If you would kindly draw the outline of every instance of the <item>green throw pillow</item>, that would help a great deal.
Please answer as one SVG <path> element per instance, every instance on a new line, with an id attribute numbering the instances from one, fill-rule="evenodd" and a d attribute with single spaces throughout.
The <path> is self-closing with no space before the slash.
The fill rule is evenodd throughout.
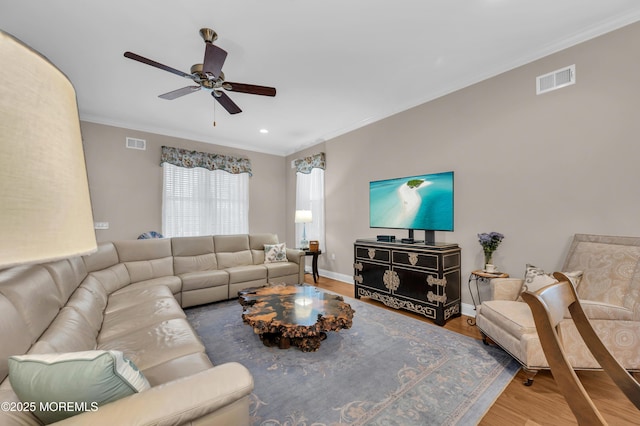
<path id="1" fill-rule="evenodd" d="M 86 411 L 96 411 L 100 406 L 124 397 L 150 388 L 149 383 L 136 366 L 119 351 L 109 351 L 96 350 L 80 352 L 11 356 L 8 361 L 9 367 L 9 379 L 13 389 L 22 402 L 28 403 L 33 414 L 46 424 L 52 423 Z"/>
<path id="2" fill-rule="evenodd" d="M 265 255 L 265 259 L 264 263 L 287 262 L 286 249 L 286 243 L 281 243 L 279 244 L 265 244 L 264 247 Z"/>

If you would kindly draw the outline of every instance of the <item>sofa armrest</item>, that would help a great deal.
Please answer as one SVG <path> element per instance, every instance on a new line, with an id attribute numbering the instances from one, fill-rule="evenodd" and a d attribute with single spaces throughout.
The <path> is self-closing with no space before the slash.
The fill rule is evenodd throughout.
<path id="1" fill-rule="evenodd" d="M 287 260 L 294 263 L 299 264 L 304 263 L 303 259 L 305 256 L 305 252 L 301 250 L 289 248 L 286 248 L 286 252 Z"/>
<path id="2" fill-rule="evenodd" d="M 520 293 L 524 280 L 517 278 L 495 278 L 490 281 L 491 297 L 492 300 L 509 300 L 516 301 Z"/>
<path id="3" fill-rule="evenodd" d="M 125 425 L 176 425 L 187 424 L 235 402 L 247 396 L 252 392 L 254 385 L 253 379 L 249 371 L 239 363 L 229 362 L 206 370 L 199 373 L 156 386 L 146 391 L 129 396 L 105 405 L 93 412 L 89 411 L 66 419 L 56 424 L 65 425 L 83 425 L 102 426 Z"/>

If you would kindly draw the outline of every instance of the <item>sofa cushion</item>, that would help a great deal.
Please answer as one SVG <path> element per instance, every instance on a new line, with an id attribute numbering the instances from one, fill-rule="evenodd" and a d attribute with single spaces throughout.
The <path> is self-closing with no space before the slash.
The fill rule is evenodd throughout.
<path id="1" fill-rule="evenodd" d="M 96 336 L 102 325 L 103 315 L 107 301 L 107 299 L 99 296 L 96 292 L 92 291 L 84 285 L 83 285 L 74 292 L 66 306 L 67 308 L 71 308 L 77 311 L 91 327 L 94 331 Z"/>
<path id="2" fill-rule="evenodd" d="M 187 320 L 180 318 L 160 322 L 127 334 L 109 338 L 103 341 L 99 341 L 98 349 L 107 350 L 120 350 L 142 370 L 153 367 L 182 356 L 206 351 L 204 347 Z"/>
<path id="3" fill-rule="evenodd" d="M 249 243 L 253 258 L 253 264 L 263 264 L 265 260 L 265 255 L 264 246 L 267 244 L 271 245 L 279 243 L 277 234 L 267 233 L 262 234 L 249 234 Z"/>
<path id="4" fill-rule="evenodd" d="M 144 261 L 164 258 L 172 256 L 171 245 L 171 239 L 149 239 L 147 240 L 128 240 L 116 241 L 113 243 L 116 248 L 120 262 L 129 262 Z"/>
<path id="5" fill-rule="evenodd" d="M 280 243 L 278 244 L 264 244 L 264 264 L 282 262 L 287 262 L 286 249 L 286 243 Z"/>
<path id="6" fill-rule="evenodd" d="M 267 269 L 267 277 L 270 281 L 273 279 L 286 276 L 293 275 L 298 275 L 299 271 L 299 265 L 295 263 L 291 262 L 280 262 L 276 263 L 268 263 L 264 265 Z"/>
<path id="7" fill-rule="evenodd" d="M 103 324 L 97 340 L 102 341 L 117 336 L 148 328 L 150 326 L 161 322 L 167 320 L 187 317 L 178 304 L 175 298 L 172 296 L 157 298 L 131 306 L 119 309 L 115 307 L 105 314 Z M 110 299 L 108 306 L 112 304 Z"/>
<path id="8" fill-rule="evenodd" d="M 0 291 L 13 305 L 22 317 L 27 328 L 21 332 L 27 332 L 32 343 L 34 343 L 46 329 L 58 313 L 62 305 L 57 286 L 47 269 L 40 265 L 33 266 L 21 266 L 0 271 Z"/>
<path id="9" fill-rule="evenodd" d="M 83 260 L 86 267 L 87 272 L 91 272 L 104 269 L 110 267 L 119 263 L 118 253 L 113 243 L 109 242 L 107 243 L 99 243 L 98 246 L 97 251 L 87 256 L 83 256 Z"/>
<path id="10" fill-rule="evenodd" d="M 153 286 L 151 287 L 139 287 L 131 289 L 127 288 L 110 295 L 105 311 L 105 314 L 121 309 L 127 308 L 141 304 L 148 303 L 160 298 L 173 297 L 172 291 L 166 286 Z"/>
<path id="11" fill-rule="evenodd" d="M 231 284 L 247 282 L 264 279 L 265 281 L 267 278 L 267 268 L 263 265 L 248 265 L 244 266 L 231 267 L 226 269 L 229 275 L 229 283 Z"/>
<path id="12" fill-rule="evenodd" d="M 0 293 L 0 313 L 1 317 L 0 324 L 0 336 L 2 336 L 2 342 L 0 345 L 0 383 L 4 380 L 8 374 L 8 367 L 7 360 L 10 355 L 25 353 L 32 344 L 30 335 L 23 317 L 12 303 L 4 296 Z"/>
<path id="13" fill-rule="evenodd" d="M 229 282 L 229 273 L 225 270 L 213 270 L 211 271 L 197 271 L 181 274 L 180 277 L 182 281 L 182 292 L 213 287 L 226 286 Z"/>
<path id="14" fill-rule="evenodd" d="M 532 333 L 537 334 L 533 317 L 529 306 L 524 302 L 503 300 L 484 301 L 480 307 L 482 315 L 489 321 L 496 324 L 500 324 L 501 328 L 517 339 L 525 334 Z"/>
<path id="15" fill-rule="evenodd" d="M 250 250 L 244 250 L 244 251 L 216 253 L 216 256 L 219 269 L 226 269 L 236 267 L 249 265 L 253 265 L 253 259 Z"/>
<path id="16" fill-rule="evenodd" d="M 208 270 L 213 270 L 217 269 L 217 262 L 214 249 L 214 242 L 212 236 L 201 237 L 182 237 L 172 238 L 172 251 L 174 258 L 174 274 L 179 275 L 189 272 Z"/>
<path id="17" fill-rule="evenodd" d="M 85 351 L 95 349 L 96 345 L 98 330 L 89 322 L 75 309 L 71 307 L 64 307 L 49 327 L 41 337 L 38 342 L 47 342 L 54 351 L 59 353 Z"/>
<path id="18" fill-rule="evenodd" d="M 22 402 L 35 402 L 32 412 L 46 424 L 52 423 L 85 411 L 96 410 L 100 406 L 124 397 L 150 388 L 149 383 L 131 361 L 126 359 L 120 351 L 88 351 L 62 354 L 49 354 L 13 356 L 9 358 L 9 379 L 14 390 Z M 56 404 L 62 401 L 76 403 L 87 410 L 58 409 Z M 41 410 L 47 402 L 54 403 L 49 410 Z"/>
<path id="19" fill-rule="evenodd" d="M 49 272 L 58 288 L 61 304 L 64 305 L 68 300 L 71 295 L 75 291 L 87 274 L 86 268 L 81 257 L 75 257 L 73 258 L 48 263 L 43 265 Z"/>
<path id="20" fill-rule="evenodd" d="M 166 276 L 133 283 L 117 291 L 112 294 L 118 294 L 134 290 L 147 288 L 151 288 L 159 286 L 165 286 L 169 288 L 174 296 L 177 299 L 182 289 L 182 282 L 180 278 L 176 276 Z"/>
<path id="21" fill-rule="evenodd" d="M 210 368 L 213 366 L 207 355 L 203 352 L 199 352 L 175 358 L 156 366 L 147 369 L 142 372 L 152 386 L 155 386 L 195 374 Z"/>

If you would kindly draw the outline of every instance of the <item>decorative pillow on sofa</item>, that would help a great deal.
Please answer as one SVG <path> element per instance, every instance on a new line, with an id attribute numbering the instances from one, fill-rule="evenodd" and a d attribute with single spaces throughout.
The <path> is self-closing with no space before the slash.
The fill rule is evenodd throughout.
<path id="1" fill-rule="evenodd" d="M 75 415 L 85 411 L 95 411 L 100 406 L 127 396 L 150 388 L 149 383 L 136 366 L 119 351 L 110 351 L 94 350 L 79 352 L 11 356 L 8 361 L 9 367 L 9 379 L 13 389 L 23 403 L 33 403 L 33 414 L 46 424 L 52 423 Z"/>
<path id="2" fill-rule="evenodd" d="M 286 243 L 280 243 L 278 244 L 265 244 L 264 247 L 265 255 L 265 259 L 264 263 L 287 262 L 286 251 Z"/>
<path id="3" fill-rule="evenodd" d="M 553 276 L 546 273 L 542 269 L 527 263 L 526 268 L 524 282 L 520 293 L 527 291 L 534 292 L 546 286 L 558 282 Z M 575 271 L 571 272 L 562 272 L 576 289 L 578 284 L 583 273 L 582 271 Z M 520 296 L 517 301 L 524 301 Z"/>

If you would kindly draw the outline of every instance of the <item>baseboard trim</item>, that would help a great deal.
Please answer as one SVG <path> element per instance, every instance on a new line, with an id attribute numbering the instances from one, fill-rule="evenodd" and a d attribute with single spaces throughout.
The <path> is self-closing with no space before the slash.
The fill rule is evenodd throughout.
<path id="1" fill-rule="evenodd" d="M 337 273 L 332 271 L 321 269 L 319 269 L 319 275 L 322 276 L 349 284 L 353 285 L 354 283 L 353 276 L 344 274 Z"/>
<path id="2" fill-rule="evenodd" d="M 475 318 L 476 314 L 476 312 L 475 308 L 473 304 L 462 303 L 461 305 L 462 315 L 464 315 Z"/>

